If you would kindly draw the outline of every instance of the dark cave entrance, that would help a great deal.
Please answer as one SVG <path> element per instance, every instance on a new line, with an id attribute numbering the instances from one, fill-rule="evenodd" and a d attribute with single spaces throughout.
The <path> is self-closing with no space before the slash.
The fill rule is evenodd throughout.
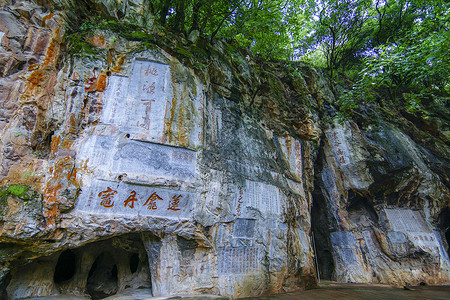
<path id="1" fill-rule="evenodd" d="M 75 253 L 71 250 L 66 250 L 61 253 L 59 257 L 55 268 L 54 277 L 54 282 L 59 285 L 60 284 L 68 280 L 72 279 L 75 274 L 76 270 L 77 258 Z"/>
<path id="2" fill-rule="evenodd" d="M 88 275 L 87 286 L 87 290 L 92 299 L 100 299 L 116 294 L 118 287 L 118 272 L 117 265 L 114 258 L 110 253 L 105 251 L 100 254 L 93 263 Z"/>
<path id="3" fill-rule="evenodd" d="M 439 223 L 438 228 L 442 237 L 443 237 L 443 246 L 447 252 L 448 256 L 450 256 L 450 208 L 446 206 L 442 211 L 439 216 Z"/>
<path id="4" fill-rule="evenodd" d="M 131 273 L 134 274 L 137 270 L 138 269 L 140 260 L 139 259 L 139 254 L 137 253 L 132 253 L 132 255 L 130 257 L 130 263 L 129 261 L 130 269 Z"/>
<path id="5" fill-rule="evenodd" d="M 8 271 L 8 273 L 0 282 L 0 300 L 4 300 L 11 299 L 8 297 L 7 288 L 8 285 L 11 280 L 11 275 Z"/>
<path id="6" fill-rule="evenodd" d="M 55 253 L 49 256 L 42 256 L 25 265 L 12 269 L 9 275 L 0 280 L 0 300 L 29 298 L 28 290 L 30 286 L 30 274 L 35 274 L 35 280 L 33 284 L 52 287 L 61 295 L 81 294 L 89 294 L 92 299 L 100 299 L 129 290 L 143 289 L 152 292 L 151 277 L 147 252 L 143 239 L 148 240 L 148 236 L 153 237 L 147 233 L 133 233 L 114 237 L 108 239 L 87 244 L 83 246 Z M 3 243 L 0 247 L 9 247 Z"/>
<path id="7" fill-rule="evenodd" d="M 315 262 L 318 275 L 321 280 L 331 280 L 334 272 L 334 265 L 332 253 L 332 247 L 330 239 L 330 235 L 328 215 L 326 201 L 319 187 L 316 185 L 313 195 L 313 203 L 311 213 L 311 226 L 313 234 L 313 246 L 315 249 Z"/>

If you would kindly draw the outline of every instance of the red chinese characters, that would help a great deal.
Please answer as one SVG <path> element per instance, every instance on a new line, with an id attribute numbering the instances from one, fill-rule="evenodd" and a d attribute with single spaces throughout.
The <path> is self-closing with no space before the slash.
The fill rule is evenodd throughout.
<path id="1" fill-rule="evenodd" d="M 146 205 L 149 210 L 157 210 L 157 199 L 158 201 L 162 201 L 164 200 L 155 193 L 157 192 L 154 192 L 147 200 L 144 204 L 145 207 Z"/>
<path id="2" fill-rule="evenodd" d="M 150 128 L 150 120 L 151 106 L 152 102 L 156 102 L 155 101 L 154 99 L 148 99 L 150 100 L 145 99 L 141 99 L 141 101 L 145 107 L 144 117 L 140 117 L 144 120 L 142 121 L 138 121 L 136 125 L 147 130 L 151 129 Z"/>
<path id="3" fill-rule="evenodd" d="M 174 196 L 173 195 L 172 200 L 169 204 L 169 206 L 167 210 L 177 211 L 181 210 L 178 207 L 180 199 L 181 197 L 182 199 L 182 195 L 177 195 L 179 196 Z"/>
<path id="4" fill-rule="evenodd" d="M 133 190 L 130 194 L 130 195 L 124 202 L 124 207 L 128 207 L 127 206 L 131 208 L 132 210 L 134 207 L 134 202 L 138 201 L 137 200 L 136 196 L 136 192 L 134 191 Z"/>
<path id="5" fill-rule="evenodd" d="M 147 81 L 143 84 L 142 88 L 142 92 L 143 91 L 147 94 L 154 94 L 155 92 L 155 84 L 156 82 L 149 83 L 151 82 Z"/>
<path id="6" fill-rule="evenodd" d="M 158 195 L 159 191 L 151 191 L 146 194 L 142 193 L 138 194 L 135 190 L 130 191 L 127 197 L 119 196 L 125 194 L 119 193 L 115 190 L 112 190 L 109 186 L 106 189 L 97 194 L 101 200 L 100 205 L 106 208 L 110 208 L 114 207 L 115 197 L 123 197 L 121 200 L 123 201 L 123 207 L 127 210 L 133 210 L 138 212 L 146 208 L 151 211 L 164 210 L 168 210 L 176 212 L 182 210 L 184 206 L 180 207 L 180 203 L 184 196 L 181 194 L 162 195 Z M 148 196 L 147 200 L 144 203 L 144 199 Z M 188 201 L 189 197 L 185 199 Z M 90 197 L 88 201 L 90 204 Z"/>
<path id="7" fill-rule="evenodd" d="M 98 197 L 102 199 L 102 200 L 100 203 L 100 205 L 106 208 L 110 208 L 114 206 L 114 201 L 112 201 L 112 199 L 117 193 L 117 191 L 113 190 L 109 187 L 107 187 L 107 190 L 103 191 L 98 194 Z"/>
<path id="8" fill-rule="evenodd" d="M 243 203 L 242 198 L 243 200 L 243 192 L 242 188 L 239 188 L 239 192 L 238 205 L 236 209 L 236 212 L 237 216 L 241 216 L 242 210 L 241 204 Z"/>
<path id="9" fill-rule="evenodd" d="M 340 136 L 337 131 L 332 134 L 332 136 L 333 142 L 332 140 L 333 145 L 338 149 L 336 151 L 335 149 L 335 154 L 339 163 L 342 164 L 347 164 L 348 162 L 346 160 L 344 151 L 341 149 L 345 149 L 345 147 L 343 148 L 344 145 L 343 144 L 340 140 Z"/>
<path id="10" fill-rule="evenodd" d="M 301 179 L 302 173 L 302 163 L 301 148 L 301 144 L 297 141 L 295 141 L 294 146 L 295 164 L 295 165 L 299 179 Z"/>
<path id="11" fill-rule="evenodd" d="M 154 76 L 158 76 L 158 73 L 156 68 L 151 68 L 149 65 L 145 70 L 144 72 L 145 76 L 153 75 Z"/>
<path id="12" fill-rule="evenodd" d="M 194 155 L 195 154 L 186 152 L 174 150 L 172 153 L 172 156 L 174 159 L 187 161 L 192 162 L 194 158 Z"/>

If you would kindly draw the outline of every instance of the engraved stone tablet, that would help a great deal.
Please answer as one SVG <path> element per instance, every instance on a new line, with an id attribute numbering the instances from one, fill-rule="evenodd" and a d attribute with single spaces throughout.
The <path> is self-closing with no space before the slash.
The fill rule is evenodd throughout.
<path id="1" fill-rule="evenodd" d="M 400 232 L 392 231 L 393 232 L 388 232 L 388 236 L 390 241 L 393 243 L 404 243 L 408 240 L 407 239 L 404 233 Z"/>
<path id="2" fill-rule="evenodd" d="M 349 158 L 350 153 L 344 133 L 342 129 L 335 128 L 337 129 L 331 130 L 326 132 L 326 135 L 329 140 L 331 144 L 332 150 L 336 160 L 340 165 L 346 165 L 350 163 L 350 156 Z"/>
<path id="3" fill-rule="evenodd" d="M 193 179 L 195 175 L 196 152 L 190 150 L 122 138 L 116 138 L 109 136 L 94 136 L 88 138 L 81 150 L 79 156 L 80 160 L 87 160 L 87 167 L 99 173 L 108 174 L 112 173 L 119 174 L 125 173 L 129 177 L 143 178 L 144 180 L 150 176 L 171 179 L 186 180 Z M 96 174 L 100 176 L 103 174 Z"/>
<path id="4" fill-rule="evenodd" d="M 145 61 L 136 61 L 130 78 L 127 101 L 127 122 L 123 125 L 133 133 L 141 137 L 142 139 L 155 140 L 163 135 L 164 127 L 164 119 L 166 111 L 167 99 L 167 95 L 170 91 L 170 72 L 167 65 Z"/>
<path id="5" fill-rule="evenodd" d="M 299 141 L 286 138 L 279 138 L 278 140 L 280 144 L 283 153 L 289 163 L 291 169 L 296 176 L 298 181 L 302 181 L 302 156 L 301 145 Z"/>
<path id="6" fill-rule="evenodd" d="M 261 263 L 262 255 L 260 249 L 257 247 L 240 247 L 234 248 L 230 247 L 218 248 L 218 274 L 245 274 L 257 272 L 261 270 Z"/>
<path id="7" fill-rule="evenodd" d="M 126 111 L 126 107 L 125 103 L 128 92 L 128 78 L 126 77 L 113 75 L 109 77 L 109 83 L 107 88 L 103 95 L 103 106 L 101 122 L 108 124 L 121 125 L 125 123 L 124 117 L 127 115 L 122 112 Z"/>
<path id="8" fill-rule="evenodd" d="M 234 207 L 234 211 L 237 217 L 243 217 L 248 216 L 249 210 L 255 209 L 264 214 L 281 214 L 281 191 L 276 187 L 265 183 L 246 180 L 246 184 L 245 188 L 238 188 L 235 199 Z"/>
<path id="9" fill-rule="evenodd" d="M 333 172 L 330 168 L 324 168 L 322 172 L 322 178 L 325 188 L 330 189 L 334 188 L 335 186 L 335 180 Z"/>
<path id="10" fill-rule="evenodd" d="M 385 209 L 386 214 L 389 221 L 391 225 L 392 231 L 417 232 L 424 232 L 431 233 L 431 231 L 420 213 L 420 212 L 407 209 Z"/>
<path id="11" fill-rule="evenodd" d="M 187 219 L 191 218 L 193 209 L 194 195 L 189 192 L 172 189 L 160 188 L 107 181 L 98 180 L 94 180 L 90 187 L 84 188 L 78 200 L 76 211 L 79 211 L 92 214 L 108 214 L 112 216 L 121 215 L 146 216 Z"/>
<path id="12" fill-rule="evenodd" d="M 356 241 L 355 237 L 353 233 L 349 231 L 335 231 L 337 232 L 332 232 L 330 235 L 333 246 L 342 247 L 352 247 L 356 246 Z"/>
<path id="13" fill-rule="evenodd" d="M 241 219 L 239 218 L 235 220 L 233 235 L 235 237 L 248 238 L 252 238 L 254 237 L 256 220 L 252 219 Z"/>
<path id="14" fill-rule="evenodd" d="M 129 134 L 132 138 L 149 141 L 161 142 L 163 138 L 167 102 L 172 99 L 172 94 L 170 72 L 168 65 L 153 62 L 136 60 L 133 69 L 129 78 L 115 75 L 110 76 L 108 85 L 104 93 L 103 102 L 102 123 L 115 125 L 119 127 L 121 131 Z"/>

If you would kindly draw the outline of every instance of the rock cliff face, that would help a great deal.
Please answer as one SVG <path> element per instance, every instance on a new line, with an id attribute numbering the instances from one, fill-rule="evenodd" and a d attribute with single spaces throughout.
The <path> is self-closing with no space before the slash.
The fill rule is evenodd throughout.
<path id="1" fill-rule="evenodd" d="M 83 42 L 96 50 L 94 54 L 70 49 L 64 30 L 68 12 L 49 12 L 43 0 L 40 5 L 27 1 L 2 1 L 0 15 L 1 188 L 0 197 L 0 295 L 13 299 L 66 293 L 100 298 L 134 288 L 149 288 L 154 296 L 185 294 L 210 294 L 239 297 L 282 292 L 315 286 L 318 277 L 347 282 L 403 284 L 441 284 L 450 282 L 448 250 L 449 228 L 448 127 L 439 118 L 424 120 L 405 112 L 393 118 L 374 104 L 361 108 L 360 115 L 350 121 L 338 122 L 334 106 L 334 96 L 320 70 L 300 64 L 260 63 L 230 44 L 218 41 L 212 45 L 194 36 L 188 39 L 155 30 L 138 39 L 121 35 L 114 29 L 96 29 L 87 34 Z M 139 1 L 131 1 L 121 9 L 125 19 L 141 8 Z M 104 0 L 99 7 L 105 14 L 117 15 L 113 1 Z M 152 23 L 151 16 L 139 22 Z"/>

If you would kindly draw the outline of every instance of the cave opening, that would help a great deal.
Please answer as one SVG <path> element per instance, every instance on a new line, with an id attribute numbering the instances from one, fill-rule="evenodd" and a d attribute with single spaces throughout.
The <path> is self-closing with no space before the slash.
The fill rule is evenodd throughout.
<path id="1" fill-rule="evenodd" d="M 72 279 L 74 277 L 76 270 L 77 258 L 75 254 L 72 250 L 64 250 L 60 255 L 56 264 L 55 268 L 54 277 L 54 281 L 56 284 L 60 284 L 65 281 Z"/>
<path id="2" fill-rule="evenodd" d="M 347 209 L 349 217 L 354 224 L 358 224 L 366 227 L 371 226 L 378 223 L 379 217 L 376 211 L 372 202 L 366 197 L 364 197 L 357 193 L 349 189 L 348 194 L 348 202 Z"/>
<path id="3" fill-rule="evenodd" d="M 105 251 L 100 254 L 93 263 L 88 275 L 87 286 L 87 290 L 92 299 L 100 299 L 108 297 L 117 293 L 118 287 L 118 272 L 117 265 L 113 257 L 110 253 Z"/>
<path id="4" fill-rule="evenodd" d="M 450 209 L 449 207 L 445 207 L 442 211 L 439 216 L 439 230 L 443 238 L 443 245 L 447 252 L 448 256 L 450 256 Z"/>
<path id="5" fill-rule="evenodd" d="M 130 257 L 129 264 L 131 273 L 134 274 L 138 269 L 140 260 L 139 257 L 138 253 L 132 253 Z"/>
<path id="6" fill-rule="evenodd" d="M 313 203 L 311 211 L 311 225 L 313 236 L 313 246 L 316 252 L 315 257 L 316 268 L 318 273 L 319 279 L 331 280 L 334 272 L 334 267 L 332 247 L 330 237 L 329 222 L 326 201 L 317 186 L 313 194 Z"/>
<path id="7" fill-rule="evenodd" d="M 11 275 L 8 271 L 8 273 L 6 276 L 5 275 L 1 281 L 0 279 L 0 300 L 5 300 L 10 299 L 8 296 L 7 290 L 7 286 L 8 286 L 11 280 Z"/>

